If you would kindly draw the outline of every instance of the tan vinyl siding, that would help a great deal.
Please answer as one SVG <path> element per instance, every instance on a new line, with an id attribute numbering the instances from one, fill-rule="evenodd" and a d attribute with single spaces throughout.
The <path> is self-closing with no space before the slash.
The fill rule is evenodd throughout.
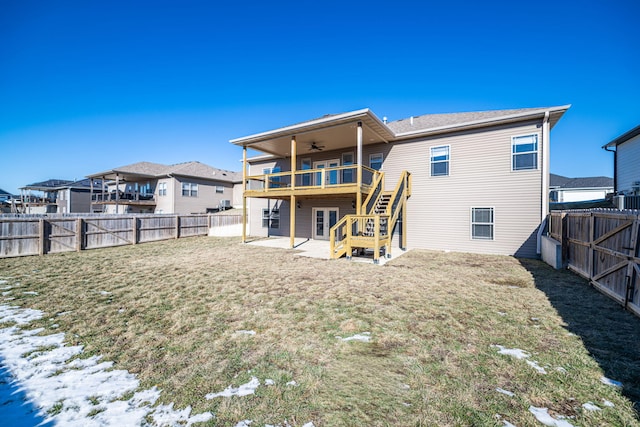
<path id="1" fill-rule="evenodd" d="M 206 213 L 208 209 L 212 210 L 218 208 L 221 200 L 233 200 L 233 184 L 227 182 L 213 181 L 190 177 L 175 177 L 173 186 L 175 205 L 174 213 L 179 214 Z M 197 196 L 182 196 L 182 183 L 190 183 L 198 185 Z M 216 186 L 221 186 L 224 188 L 223 193 L 216 193 Z"/>
<path id="2" fill-rule="evenodd" d="M 401 171 L 406 169 L 412 173 L 412 195 L 408 203 L 408 247 L 420 248 L 516 255 L 534 257 L 536 253 L 535 233 L 540 222 L 541 208 L 541 159 L 539 146 L 538 170 L 511 171 L 511 136 L 538 133 L 541 146 L 541 133 L 534 122 L 526 125 L 505 126 L 482 131 L 460 133 L 447 136 L 393 144 L 385 160 L 384 169 L 387 189 L 394 187 Z M 472 240 L 471 235 L 471 207 L 494 207 L 494 240 Z M 430 177 L 430 147 L 450 145 L 449 176 Z"/>
<path id="3" fill-rule="evenodd" d="M 634 182 L 640 181 L 640 135 L 639 135 L 617 146 L 617 187 L 616 191 L 631 191 Z"/>
<path id="4" fill-rule="evenodd" d="M 158 179 L 155 184 L 155 188 L 154 197 L 156 201 L 156 205 L 155 210 L 156 213 L 163 213 L 165 214 L 174 213 L 174 201 L 173 199 L 175 194 L 174 181 L 176 181 L 172 178 L 165 178 L 161 179 Z M 166 195 L 159 195 L 160 188 L 160 184 L 166 184 Z"/>

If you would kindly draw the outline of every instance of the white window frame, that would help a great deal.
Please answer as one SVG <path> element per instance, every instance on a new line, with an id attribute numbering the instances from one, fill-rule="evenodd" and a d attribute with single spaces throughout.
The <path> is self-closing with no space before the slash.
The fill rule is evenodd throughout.
<path id="1" fill-rule="evenodd" d="M 380 168 L 378 169 L 377 170 L 382 170 L 383 168 L 384 158 L 383 153 L 374 153 L 369 155 L 369 167 L 372 169 L 376 170 L 373 166 L 372 165 L 372 161 L 374 158 L 379 156 L 380 158 Z"/>
<path id="2" fill-rule="evenodd" d="M 224 186 L 217 185 L 215 188 L 215 193 L 219 194 L 223 194 L 224 192 Z"/>
<path id="3" fill-rule="evenodd" d="M 430 147 L 430 176 L 433 177 L 449 176 L 450 174 L 451 145 L 441 145 L 439 146 Z M 447 148 L 446 160 L 434 160 L 433 150 L 438 149 L 442 149 Z M 434 165 L 439 163 L 446 163 L 447 167 L 446 168 L 446 173 L 442 174 L 434 174 Z"/>
<path id="4" fill-rule="evenodd" d="M 495 231 L 495 225 L 496 221 L 495 214 L 495 207 L 491 206 L 476 206 L 470 208 L 470 236 L 471 240 L 484 241 L 492 241 L 496 240 Z M 479 209 L 490 210 L 491 214 L 491 222 L 478 222 L 474 221 L 474 210 Z M 490 225 L 491 229 L 491 237 L 478 237 L 474 235 L 474 225 Z"/>
<path id="5" fill-rule="evenodd" d="M 196 183 L 186 182 L 182 182 L 181 185 L 181 193 L 183 197 L 198 197 L 198 184 Z M 184 193 L 186 192 L 187 194 Z"/>
<path id="6" fill-rule="evenodd" d="M 343 169 L 341 172 L 341 182 L 346 183 L 354 183 L 354 177 L 356 170 L 352 168 L 348 169 Z M 355 157 L 354 152 L 345 152 L 341 154 L 342 166 L 355 166 Z M 350 156 L 351 161 L 345 161 L 345 156 Z"/>
<path id="7" fill-rule="evenodd" d="M 539 142 L 539 135 L 536 133 L 530 133 L 528 134 L 517 135 L 511 137 L 511 171 L 515 172 L 533 170 L 539 170 L 539 153 L 540 149 Z M 527 137 L 535 137 L 535 150 L 531 151 L 520 152 L 516 153 L 514 150 L 517 145 L 521 145 L 530 144 L 530 142 L 524 143 L 517 143 L 516 140 L 520 138 L 525 138 Z M 534 154 L 535 163 L 534 167 L 519 168 L 515 168 L 515 160 L 516 156 L 530 155 Z"/>
<path id="8" fill-rule="evenodd" d="M 275 229 L 279 229 L 280 219 L 279 208 L 272 208 L 271 210 L 267 208 L 262 208 L 262 228 Z M 277 221 L 277 226 L 274 226 L 274 220 Z"/>
<path id="9" fill-rule="evenodd" d="M 167 183 L 165 182 L 160 182 L 162 183 L 158 183 L 158 196 L 166 196 L 167 194 Z"/>

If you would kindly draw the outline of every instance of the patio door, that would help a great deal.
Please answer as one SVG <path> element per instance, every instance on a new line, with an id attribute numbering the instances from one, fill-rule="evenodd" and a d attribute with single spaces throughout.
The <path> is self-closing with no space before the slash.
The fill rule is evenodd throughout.
<path id="1" fill-rule="evenodd" d="M 320 161 L 314 162 L 314 169 L 336 168 L 340 166 L 340 159 L 333 159 L 335 160 Z M 334 185 L 339 184 L 339 175 L 337 170 L 333 170 L 325 172 L 325 178 L 324 185 Z M 315 186 L 321 186 L 323 185 L 321 172 L 316 172 L 315 177 Z"/>
<path id="2" fill-rule="evenodd" d="M 313 208 L 313 239 L 318 240 L 329 240 L 330 236 L 329 231 L 338 221 L 339 217 L 339 208 Z"/>

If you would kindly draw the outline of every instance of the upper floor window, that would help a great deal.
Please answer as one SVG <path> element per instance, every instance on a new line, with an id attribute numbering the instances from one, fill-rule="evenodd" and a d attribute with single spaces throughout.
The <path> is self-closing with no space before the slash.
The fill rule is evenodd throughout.
<path id="1" fill-rule="evenodd" d="M 430 162 L 431 160 L 431 176 L 449 176 L 449 170 L 450 146 L 441 146 L 437 147 L 433 147 L 430 149 L 431 153 Z"/>
<path id="2" fill-rule="evenodd" d="M 342 183 L 353 183 L 356 181 L 354 171 L 356 170 L 352 167 L 353 168 L 342 169 Z M 342 166 L 353 166 L 354 162 L 354 154 L 351 152 L 347 153 L 342 153 Z"/>
<path id="3" fill-rule="evenodd" d="M 219 194 L 225 193 L 224 192 L 224 187 L 222 186 L 216 186 L 215 188 L 215 192 Z"/>
<path id="4" fill-rule="evenodd" d="M 167 194 L 167 183 L 165 182 L 163 182 L 158 184 L 158 196 L 166 196 Z"/>
<path id="5" fill-rule="evenodd" d="M 185 182 L 183 183 L 182 184 L 182 196 L 193 197 L 197 197 L 198 195 L 198 184 L 194 183 L 189 183 Z"/>
<path id="6" fill-rule="evenodd" d="M 375 154 L 371 154 L 369 158 L 369 164 L 370 168 L 375 170 L 379 170 L 382 168 L 383 162 L 383 154 L 381 153 L 377 153 Z"/>
<path id="7" fill-rule="evenodd" d="M 538 169 L 538 134 L 531 134 L 533 135 L 516 136 L 512 138 L 512 171 L 521 170 Z"/>

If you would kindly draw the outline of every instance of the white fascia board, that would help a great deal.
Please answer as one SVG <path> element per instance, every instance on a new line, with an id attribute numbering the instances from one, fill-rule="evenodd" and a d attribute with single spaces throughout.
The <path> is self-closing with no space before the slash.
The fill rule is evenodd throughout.
<path id="1" fill-rule="evenodd" d="M 304 132 L 312 128 L 324 125 L 356 118 L 365 115 L 376 117 L 368 108 L 324 117 L 318 119 L 297 124 L 240 138 L 230 140 L 230 143 L 237 145 L 250 145 L 253 143 L 268 139 L 271 139 L 295 133 Z M 382 122 L 378 119 L 379 122 L 385 126 Z"/>

